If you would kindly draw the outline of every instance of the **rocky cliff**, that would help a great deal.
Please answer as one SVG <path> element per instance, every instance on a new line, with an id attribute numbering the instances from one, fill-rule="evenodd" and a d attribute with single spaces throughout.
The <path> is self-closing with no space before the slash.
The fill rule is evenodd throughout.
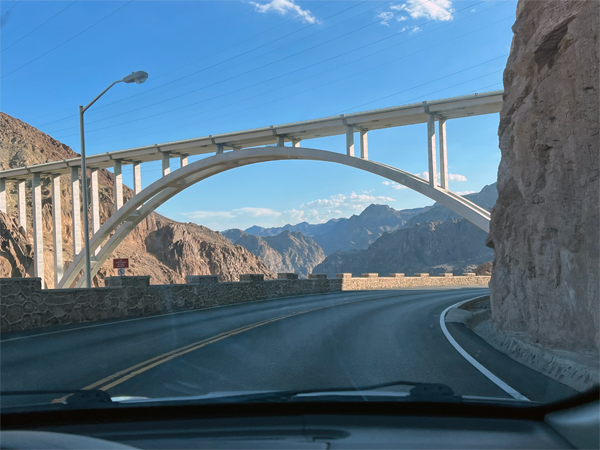
<path id="1" fill-rule="evenodd" d="M 299 232 L 284 230 L 279 235 L 262 237 L 250 235 L 241 230 L 233 229 L 223 233 L 231 241 L 236 238 L 234 243 L 243 247 L 257 256 L 275 273 L 298 273 L 301 278 L 307 278 L 308 274 L 312 273 L 314 267 L 325 259 L 325 254 L 320 246 L 312 239 Z"/>
<path id="2" fill-rule="evenodd" d="M 488 244 L 495 249 L 494 268 L 490 285 L 492 318 L 501 330 L 519 333 L 530 341 L 551 348 L 570 350 L 596 350 L 600 347 L 599 324 L 599 173 L 600 137 L 599 133 L 598 38 L 600 4 L 597 0 L 579 1 L 549 0 L 541 2 L 520 0 L 518 4 L 512 47 L 504 75 L 504 104 L 500 116 L 499 134 L 502 157 L 498 172 L 498 201 L 493 210 Z"/>
<path id="3" fill-rule="evenodd" d="M 181 224 L 154 213 L 146 218 L 121 244 L 103 266 L 94 280 L 95 285 L 103 285 L 104 276 L 114 274 L 111 261 L 112 257 L 130 257 L 129 275 L 150 275 L 153 284 L 184 283 L 186 274 L 217 274 L 224 281 L 238 280 L 241 273 L 264 273 L 268 279 L 274 275 L 261 260 L 243 248 L 234 246 L 218 233 L 192 224 Z M 0 170 L 80 156 L 67 146 L 23 122 L 0 112 Z M 31 276 L 31 259 L 32 225 L 30 183 L 28 181 L 27 208 L 27 231 L 18 228 L 16 220 L 16 185 L 7 182 L 8 200 L 8 216 L 0 214 L 0 277 L 16 276 Z M 52 200 L 48 180 L 42 179 L 45 280 L 47 287 L 53 287 Z M 66 267 L 73 259 L 71 195 L 68 177 L 62 177 L 61 184 L 63 257 Z M 101 224 L 114 212 L 113 187 L 113 174 L 102 169 L 99 173 Z M 131 189 L 124 187 L 124 197 L 127 201 L 133 194 Z"/>

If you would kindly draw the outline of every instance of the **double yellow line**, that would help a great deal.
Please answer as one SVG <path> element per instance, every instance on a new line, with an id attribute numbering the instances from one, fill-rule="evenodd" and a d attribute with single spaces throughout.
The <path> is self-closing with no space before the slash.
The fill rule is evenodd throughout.
<path id="1" fill-rule="evenodd" d="M 93 383 L 81 389 L 82 390 L 98 389 L 106 391 L 132 378 L 173 359 L 229 337 L 242 333 L 261 326 L 295 316 L 319 310 L 351 303 L 355 303 L 366 300 L 360 300 L 358 301 L 346 302 L 333 305 L 324 306 L 304 311 L 297 312 L 257 322 L 204 339 L 149 359 Z M 52 401 L 55 403 L 65 402 L 68 396 L 61 397 Z"/>

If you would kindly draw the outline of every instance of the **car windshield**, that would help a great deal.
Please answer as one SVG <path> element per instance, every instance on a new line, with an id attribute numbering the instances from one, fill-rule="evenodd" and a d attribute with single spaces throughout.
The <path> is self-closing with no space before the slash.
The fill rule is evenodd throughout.
<path id="1" fill-rule="evenodd" d="M 598 387 L 600 341 L 598 27 L 596 2 L 548 2 L 500 0 L 309 1 L 305 0 L 207 1 L 1 1 L 0 215 L 0 364 L 2 408 L 31 409 L 162 403 L 333 402 L 447 402 L 508 404 L 520 408 L 576 396 Z"/>

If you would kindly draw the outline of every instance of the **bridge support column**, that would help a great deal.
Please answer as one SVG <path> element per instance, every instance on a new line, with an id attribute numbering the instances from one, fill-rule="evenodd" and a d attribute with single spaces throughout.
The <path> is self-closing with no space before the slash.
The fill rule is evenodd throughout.
<path id="1" fill-rule="evenodd" d="M 300 147 L 300 140 L 298 139 L 299 140 L 294 140 L 292 141 L 293 145 L 293 147 Z"/>
<path id="2" fill-rule="evenodd" d="M 27 226 L 26 203 L 26 185 L 25 181 L 20 181 L 17 186 L 18 190 L 18 202 L 17 206 L 18 208 L 18 212 L 19 224 L 27 231 Z"/>
<path id="3" fill-rule="evenodd" d="M 447 156 L 446 126 L 446 119 L 439 119 L 439 130 L 440 164 L 440 184 L 441 188 L 448 190 L 449 188 L 448 179 Z"/>
<path id="4" fill-rule="evenodd" d="M 133 183 L 134 195 L 136 195 L 141 192 L 142 188 L 141 183 L 141 164 L 140 162 L 137 162 L 133 163 Z"/>
<path id="5" fill-rule="evenodd" d="M 0 209 L 3 213 L 7 213 L 6 189 L 6 182 L 4 178 L 0 178 Z"/>
<path id="6" fill-rule="evenodd" d="M 162 175 L 163 177 L 170 174 L 170 153 L 168 152 L 163 152 L 162 155 Z"/>
<path id="7" fill-rule="evenodd" d="M 434 189 L 437 185 L 437 166 L 436 162 L 435 123 L 435 116 L 429 113 L 428 118 L 427 126 L 428 142 L 428 151 L 429 173 L 429 183 Z"/>
<path id="8" fill-rule="evenodd" d="M 346 151 L 348 156 L 354 156 L 354 130 L 352 126 L 347 126 L 346 129 Z"/>
<path id="9" fill-rule="evenodd" d="M 54 285 L 57 286 L 63 275 L 63 258 L 62 225 L 61 186 L 61 180 L 59 175 L 54 175 L 52 178 L 52 208 L 53 230 L 53 242 L 54 264 Z"/>
<path id="10" fill-rule="evenodd" d="M 79 169 L 76 167 L 71 167 L 71 182 L 72 204 L 72 222 L 73 244 L 73 258 L 80 253 L 82 246 L 81 221 L 81 214 Z"/>
<path id="11" fill-rule="evenodd" d="M 180 158 L 180 167 L 184 167 L 188 165 L 188 155 L 181 155 Z"/>
<path id="12" fill-rule="evenodd" d="M 285 140 L 284 136 L 277 136 L 277 146 L 285 146 Z"/>
<path id="13" fill-rule="evenodd" d="M 367 130 L 361 130 L 360 133 L 360 148 L 361 158 L 363 159 L 368 160 L 368 145 Z"/>
<path id="14" fill-rule="evenodd" d="M 44 277 L 43 242 L 42 206 L 41 178 L 39 173 L 37 173 L 32 175 L 32 193 L 33 215 L 33 233 L 34 255 L 34 276 L 42 278 L 42 288 L 45 288 Z"/>
<path id="15" fill-rule="evenodd" d="M 122 164 L 120 160 L 114 160 L 114 194 L 115 208 L 115 212 L 123 206 L 123 193 L 122 170 Z"/>
<path id="16" fill-rule="evenodd" d="M 224 145 L 222 144 L 217 144 L 217 149 L 216 153 L 217 155 L 219 154 L 223 154 L 224 149 Z"/>
<path id="17" fill-rule="evenodd" d="M 98 172 L 98 168 L 93 168 L 90 172 L 90 183 L 91 191 L 90 189 L 91 205 L 92 229 L 92 234 L 95 234 L 100 227 L 99 202 L 99 195 Z M 99 251 L 99 249 L 96 250 Z"/>

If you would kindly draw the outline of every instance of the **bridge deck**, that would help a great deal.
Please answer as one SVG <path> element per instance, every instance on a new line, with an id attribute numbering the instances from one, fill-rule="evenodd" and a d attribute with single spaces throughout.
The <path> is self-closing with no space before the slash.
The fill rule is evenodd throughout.
<path id="1" fill-rule="evenodd" d="M 196 155 L 216 152 L 217 145 L 221 144 L 227 149 L 237 149 L 275 144 L 279 135 L 289 142 L 336 135 L 346 135 L 347 126 L 351 126 L 356 130 L 374 130 L 393 127 L 397 127 L 427 122 L 429 113 L 444 119 L 453 119 L 501 112 L 503 91 L 493 91 L 487 93 L 437 100 L 324 118 L 202 137 L 92 155 L 87 158 L 87 168 L 104 168 L 113 167 L 115 160 L 120 160 L 123 164 L 161 160 L 163 153 L 168 152 L 174 157 L 181 155 Z M 41 164 L 27 167 L 0 171 L 0 178 L 7 180 L 29 180 L 32 174 L 53 175 L 70 173 L 71 167 L 79 167 L 81 162 L 79 157 L 65 160 Z"/>

